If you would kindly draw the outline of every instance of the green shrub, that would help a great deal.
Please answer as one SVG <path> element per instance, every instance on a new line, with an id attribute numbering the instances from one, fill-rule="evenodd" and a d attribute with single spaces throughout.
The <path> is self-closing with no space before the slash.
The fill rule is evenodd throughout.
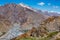
<path id="1" fill-rule="evenodd" d="M 51 37 L 57 34 L 59 32 L 57 31 L 49 33 L 47 37 Z"/>

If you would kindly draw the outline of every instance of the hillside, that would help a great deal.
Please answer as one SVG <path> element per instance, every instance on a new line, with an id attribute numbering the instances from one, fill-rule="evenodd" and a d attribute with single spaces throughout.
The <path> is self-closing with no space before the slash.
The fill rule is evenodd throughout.
<path id="1" fill-rule="evenodd" d="M 19 40 L 20 39 L 20 40 L 24 40 L 24 38 L 26 38 L 30 40 L 32 39 L 32 40 L 37 40 L 40 39 L 40 40 L 45 40 L 46 39 L 46 40 L 60 40 L 60 36 L 59 35 L 60 35 L 60 25 L 59 24 L 60 24 L 60 16 L 52 16 L 52 17 L 50 17 L 42 22 L 39 27 L 36 28 L 33 28 L 29 31 L 28 32 L 19 36 L 17 38 L 15 38 L 15 40 Z M 31 37 L 33 37 L 31 38 Z M 39 38 L 37 39 L 37 38 Z M 36 39 L 35 38 L 36 38 Z M 41 39 L 42 38 L 42 39 Z"/>

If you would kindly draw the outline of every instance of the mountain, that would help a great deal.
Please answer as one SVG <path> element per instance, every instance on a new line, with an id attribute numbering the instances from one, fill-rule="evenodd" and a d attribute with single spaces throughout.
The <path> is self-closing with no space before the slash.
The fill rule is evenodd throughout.
<path id="1" fill-rule="evenodd" d="M 0 32 L 5 35 L 4 35 L 0 37 L 1 40 L 8 40 L 9 39 L 9 40 L 15 37 L 19 36 L 19 33 L 20 35 L 23 34 L 24 37 L 27 35 L 27 36 L 34 36 L 34 35 L 38 37 L 39 36 L 41 35 L 41 36 L 43 36 L 49 33 L 47 33 L 48 31 L 51 32 L 51 31 L 59 31 L 60 30 L 60 25 L 59 24 L 60 24 L 60 15 L 56 13 L 54 14 L 54 13 L 52 13 L 50 14 L 50 12 L 49 13 L 48 12 L 43 12 L 43 11 L 32 8 L 30 6 L 21 3 L 20 4 L 7 4 L 3 6 L 0 6 Z M 25 33 L 25 31 L 29 31 L 26 34 L 23 34 L 23 33 Z M 6 39 L 3 39 L 6 38 Z M 16 24 L 18 24 L 16 25 Z M 34 27 L 34 28 L 33 28 Z M 47 30 L 46 30 L 47 29 Z M 21 33 L 21 34 L 20 33 Z M 46 33 L 46 34 L 45 34 Z M 28 35 L 27 34 L 28 34 Z M 38 35 L 37 35 L 38 34 Z M 2 39 L 1 39 L 2 38 Z M 8 39 L 7 38 L 8 38 Z"/>
<path id="2" fill-rule="evenodd" d="M 23 31 L 25 31 L 25 30 L 30 30 L 32 27 L 38 27 L 42 21 L 46 19 L 46 16 L 44 14 L 38 13 L 38 10 L 35 9 L 30 7 L 31 7 L 24 4 L 7 4 L 3 6 L 0 6 L 0 32 L 3 34 L 4 33 L 5 33 L 3 36 L 0 37 L 0 40 L 8 40 L 13 38 L 19 35 L 19 33 L 23 33 Z M 17 25 L 16 24 L 17 24 Z M 16 25 L 16 26 L 15 25 Z M 21 32 L 22 31 L 22 32 Z M 8 38 L 8 39 L 7 39 Z"/>
<path id="3" fill-rule="evenodd" d="M 0 6 L 0 31 L 3 32 L 7 32 L 8 31 L 12 28 L 15 23 L 20 24 L 21 25 L 20 29 L 24 30 L 28 30 L 32 28 L 32 27 L 36 27 L 39 26 L 40 23 L 45 19 L 47 18 L 45 18 L 46 16 L 40 13 L 38 13 L 38 11 L 36 9 L 32 8 L 31 7 L 21 3 L 22 4 L 7 4 L 3 6 Z"/>

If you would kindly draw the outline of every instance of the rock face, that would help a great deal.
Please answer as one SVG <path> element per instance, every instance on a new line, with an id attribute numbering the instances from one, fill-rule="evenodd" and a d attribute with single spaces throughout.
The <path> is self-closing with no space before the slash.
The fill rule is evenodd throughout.
<path id="1" fill-rule="evenodd" d="M 37 27 L 41 22 L 42 21 L 46 18 L 45 17 L 43 14 L 37 12 L 37 10 L 33 10 L 35 9 L 28 7 L 30 6 L 26 6 L 22 4 L 19 5 L 15 4 L 7 4 L 3 6 L 0 6 L 0 31 L 3 32 L 7 32 L 11 27 L 12 29 L 11 25 L 13 25 L 15 23 L 19 23 L 20 24 L 22 29 L 28 29 L 32 28 L 33 26 Z M 23 5 L 23 6 L 22 7 L 22 5 Z M 30 27 L 31 28 L 29 28 L 29 27 Z"/>

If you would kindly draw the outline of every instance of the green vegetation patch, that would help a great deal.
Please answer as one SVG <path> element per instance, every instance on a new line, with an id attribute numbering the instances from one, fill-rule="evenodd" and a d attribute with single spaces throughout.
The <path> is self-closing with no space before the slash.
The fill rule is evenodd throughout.
<path id="1" fill-rule="evenodd" d="M 49 40 L 55 35 L 59 32 L 56 31 L 54 32 L 52 32 L 47 35 L 45 36 L 47 37 L 30 37 L 18 39 L 15 40 Z M 59 40 L 58 38 L 57 40 Z"/>

